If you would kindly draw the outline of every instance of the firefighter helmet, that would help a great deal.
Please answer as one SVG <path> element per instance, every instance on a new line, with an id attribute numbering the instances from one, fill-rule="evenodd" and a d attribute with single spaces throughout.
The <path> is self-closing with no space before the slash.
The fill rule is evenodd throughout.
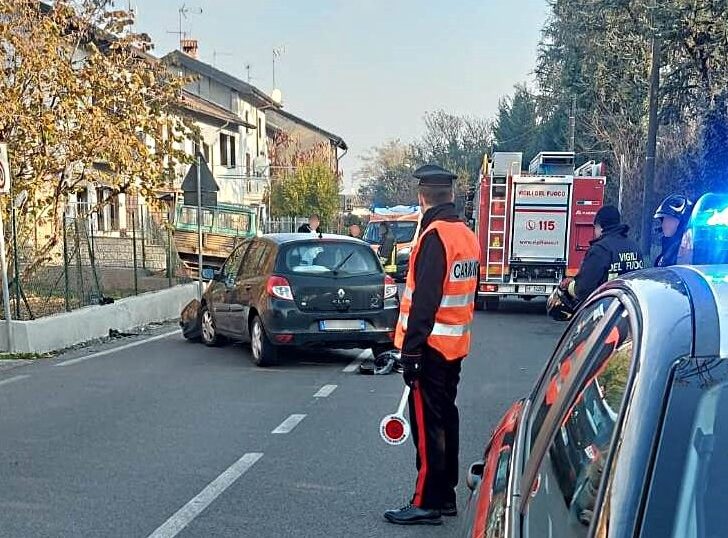
<path id="1" fill-rule="evenodd" d="M 681 224 L 685 224 L 691 215 L 692 204 L 685 195 L 677 194 L 671 194 L 664 198 L 656 210 L 654 216 L 655 219 L 660 219 L 667 216 L 675 218 L 679 220 Z"/>
<path id="2" fill-rule="evenodd" d="M 578 307 L 576 301 L 569 296 L 568 292 L 560 287 L 556 287 L 548 299 L 547 304 L 547 312 L 550 317 L 557 321 L 568 321 L 574 314 Z"/>

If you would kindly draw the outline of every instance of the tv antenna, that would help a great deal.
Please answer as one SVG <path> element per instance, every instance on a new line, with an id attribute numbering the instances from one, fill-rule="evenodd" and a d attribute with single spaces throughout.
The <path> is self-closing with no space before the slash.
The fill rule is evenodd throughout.
<path id="1" fill-rule="evenodd" d="M 251 72 L 252 66 L 250 63 L 246 63 L 245 66 L 247 81 L 250 84 L 252 80 Z"/>
<path id="2" fill-rule="evenodd" d="M 203 12 L 202 8 L 188 8 L 184 2 L 178 10 L 179 20 L 179 27 L 177 31 L 168 31 L 168 33 L 178 35 L 180 43 L 180 46 L 182 46 L 182 42 L 187 36 L 187 32 L 184 31 L 183 25 L 185 20 L 188 20 L 188 14 L 201 15 Z"/>
<path id="3" fill-rule="evenodd" d="M 276 76 L 275 74 L 276 60 L 280 58 L 285 52 L 285 46 L 281 46 L 276 48 L 273 48 L 272 53 L 272 65 L 273 69 L 272 74 L 273 88 L 276 89 Z"/>

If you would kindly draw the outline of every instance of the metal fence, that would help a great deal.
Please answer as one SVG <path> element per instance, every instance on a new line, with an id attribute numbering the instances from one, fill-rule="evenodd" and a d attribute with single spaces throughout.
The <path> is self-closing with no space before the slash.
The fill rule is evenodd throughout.
<path id="1" fill-rule="evenodd" d="M 179 260 L 166 213 L 137 207 L 127 209 L 127 229 L 104 232 L 95 229 L 94 219 L 84 214 L 71 218 L 65 217 L 60 236 L 53 248 L 41 253 L 37 229 L 26 238 L 13 239 L 10 266 L 8 267 L 11 305 L 11 314 L 14 319 L 27 320 L 69 311 L 89 305 L 106 304 L 125 297 L 167 288 L 190 281 Z"/>

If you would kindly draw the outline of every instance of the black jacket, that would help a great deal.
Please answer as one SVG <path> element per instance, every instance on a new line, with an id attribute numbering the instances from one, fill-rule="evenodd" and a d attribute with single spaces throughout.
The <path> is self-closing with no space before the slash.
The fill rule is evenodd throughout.
<path id="1" fill-rule="evenodd" d="M 447 271 L 447 265 L 445 249 L 439 234 L 434 230 L 419 238 L 419 248 L 417 256 L 414 261 L 415 273 L 415 288 L 402 350 L 402 355 L 413 356 L 422 356 L 427 339 L 433 328 L 436 313 L 442 300 L 444 279 Z M 448 203 L 431 208 L 423 216 L 421 224 L 421 234 L 433 222 L 437 220 L 456 222 L 461 220 L 458 215 L 454 204 Z"/>
<path id="2" fill-rule="evenodd" d="M 588 296 L 602 284 L 615 277 L 628 272 L 644 268 L 644 262 L 638 245 L 627 236 L 630 227 L 623 225 L 619 225 L 604 230 L 600 237 L 591 241 L 590 246 L 581 265 L 579 272 L 575 278 L 575 289 L 576 299 L 580 302 L 584 301 Z"/>
<path id="3" fill-rule="evenodd" d="M 395 235 L 390 231 L 381 237 L 380 242 L 379 257 L 384 259 L 389 260 L 395 247 Z"/>
<path id="4" fill-rule="evenodd" d="M 318 234 L 321 228 L 320 227 L 315 230 L 315 231 L 311 229 L 311 226 L 307 223 L 305 223 L 299 227 L 297 231 L 299 233 L 312 233 L 314 232 Z"/>
<path id="5" fill-rule="evenodd" d="M 655 267 L 666 267 L 676 265 L 683 234 L 684 230 L 679 229 L 673 237 L 662 237 L 662 247 L 661 252 L 655 260 Z"/>

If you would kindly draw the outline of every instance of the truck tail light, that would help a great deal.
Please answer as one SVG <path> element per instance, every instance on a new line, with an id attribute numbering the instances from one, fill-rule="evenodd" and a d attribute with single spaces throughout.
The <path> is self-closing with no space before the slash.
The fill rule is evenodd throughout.
<path id="1" fill-rule="evenodd" d="M 292 301 L 294 299 L 291 287 L 286 278 L 279 276 L 272 276 L 268 279 L 267 286 L 267 292 L 269 296 L 280 299 Z"/>
<path id="2" fill-rule="evenodd" d="M 498 290 L 498 286 L 495 284 L 481 284 L 480 287 L 480 291 L 483 292 L 490 293 L 499 291 Z"/>
<path id="3" fill-rule="evenodd" d="M 386 275 L 384 279 L 384 298 L 388 299 L 396 296 L 398 292 L 398 288 L 396 283 L 394 279 L 390 276 Z"/>

